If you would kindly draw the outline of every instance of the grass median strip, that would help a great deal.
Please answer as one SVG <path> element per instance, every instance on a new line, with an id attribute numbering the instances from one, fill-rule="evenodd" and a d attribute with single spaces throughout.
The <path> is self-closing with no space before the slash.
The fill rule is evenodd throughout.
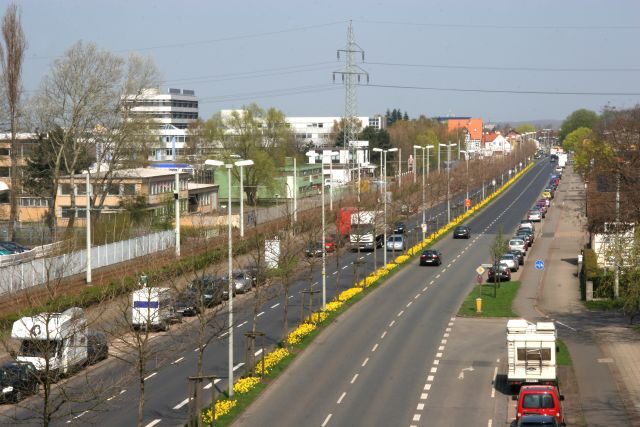
<path id="1" fill-rule="evenodd" d="M 520 281 L 501 282 L 494 295 L 494 283 L 489 283 L 475 286 L 471 292 L 466 297 L 459 310 L 458 315 L 466 317 L 519 317 L 512 311 L 512 303 L 520 286 Z M 481 313 L 476 311 L 476 299 L 481 297 L 482 301 Z"/>

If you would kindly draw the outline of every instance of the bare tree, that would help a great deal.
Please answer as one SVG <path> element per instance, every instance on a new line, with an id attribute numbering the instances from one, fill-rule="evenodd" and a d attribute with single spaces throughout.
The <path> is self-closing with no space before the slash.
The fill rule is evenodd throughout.
<path id="1" fill-rule="evenodd" d="M 19 10 L 17 4 L 10 4 L 2 21 L 2 30 L 4 45 L 0 44 L 0 61 L 2 65 L 2 84 L 9 116 L 11 137 L 10 166 L 11 187 L 10 196 L 10 214 L 8 236 L 9 240 L 14 240 L 15 222 L 18 218 L 17 204 L 18 187 L 19 183 L 17 155 L 18 151 L 16 137 L 21 95 L 22 94 L 21 79 L 23 58 L 27 45 L 21 23 Z"/>
<path id="2" fill-rule="evenodd" d="M 97 206 L 101 206 L 115 177 L 117 169 L 141 163 L 146 144 L 153 136 L 147 121 L 131 116 L 131 110 L 143 93 L 143 89 L 152 85 L 157 81 L 157 71 L 150 60 L 131 55 L 128 62 L 94 45 L 78 42 L 55 61 L 49 73 L 43 80 L 39 91 L 33 101 L 33 125 L 46 132 L 62 129 L 61 140 L 51 147 L 53 151 L 50 174 L 56 191 L 61 175 L 71 175 L 71 189 L 75 186 L 75 174 L 82 172 L 82 158 L 88 153 L 95 158 L 102 182 L 95 186 L 93 199 Z M 75 209 L 76 203 L 75 192 L 71 191 L 71 208 Z M 73 228 L 75 215 L 71 215 L 68 226 Z M 50 202 L 55 206 L 55 199 Z"/>

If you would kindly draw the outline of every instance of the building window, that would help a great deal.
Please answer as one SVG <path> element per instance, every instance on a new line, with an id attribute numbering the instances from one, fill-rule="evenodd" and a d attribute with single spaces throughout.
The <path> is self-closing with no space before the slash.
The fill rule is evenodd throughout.
<path id="1" fill-rule="evenodd" d="M 64 183 L 60 185 L 60 194 L 63 195 L 71 195 L 72 191 L 72 189 L 71 185 L 67 183 Z"/>
<path id="2" fill-rule="evenodd" d="M 106 191 L 108 195 L 119 195 L 120 193 L 118 184 L 112 184 L 107 187 L 107 191 Z"/>
<path id="3" fill-rule="evenodd" d="M 8 148 L 0 148 L 0 156 L 9 156 L 10 154 L 10 149 Z"/>
<path id="4" fill-rule="evenodd" d="M 134 184 L 123 184 L 123 194 L 126 196 L 132 196 L 136 194 L 136 185 Z"/>

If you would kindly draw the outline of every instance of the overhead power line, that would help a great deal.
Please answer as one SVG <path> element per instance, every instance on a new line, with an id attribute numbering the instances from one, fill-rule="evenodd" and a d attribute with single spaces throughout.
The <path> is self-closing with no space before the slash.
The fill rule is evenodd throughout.
<path id="1" fill-rule="evenodd" d="M 479 70 L 502 71 L 524 71 L 529 72 L 533 71 L 548 72 L 640 72 L 640 68 L 626 67 L 582 68 L 554 67 L 523 67 L 501 66 L 486 66 L 464 65 L 436 64 L 395 63 L 383 62 L 367 62 L 368 65 L 394 66 L 403 67 L 443 69 Z"/>
<path id="2" fill-rule="evenodd" d="M 510 90 L 463 88 L 426 87 L 422 86 L 418 86 L 382 84 L 369 84 L 362 86 L 369 87 L 415 90 L 451 92 L 484 93 L 511 94 L 551 95 L 599 96 L 640 96 L 640 92 L 599 92 L 565 91 L 547 91 L 525 90 Z"/>
<path id="3" fill-rule="evenodd" d="M 416 22 L 383 21 L 367 20 L 356 20 L 354 21 L 366 24 L 385 25 L 410 26 L 440 28 L 452 28 L 475 29 L 507 30 L 511 31 L 516 30 L 608 30 L 640 30 L 640 25 L 567 25 L 564 23 L 556 25 L 521 25 L 485 24 L 449 23 Z"/>
<path id="4" fill-rule="evenodd" d="M 335 91 L 341 89 L 341 87 L 334 85 L 311 85 L 309 86 L 304 86 L 288 88 L 283 88 L 264 91 L 250 92 L 234 94 L 230 94 L 200 98 L 200 104 L 221 103 L 233 101 L 251 100 L 261 98 L 267 98 L 278 97 L 311 93 Z"/>

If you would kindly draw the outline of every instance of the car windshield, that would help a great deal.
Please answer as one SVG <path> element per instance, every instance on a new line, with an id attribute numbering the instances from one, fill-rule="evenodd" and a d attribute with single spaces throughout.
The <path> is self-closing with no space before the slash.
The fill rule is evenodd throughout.
<path id="1" fill-rule="evenodd" d="M 506 254 L 502 256 L 502 260 L 512 260 L 514 259 L 514 255 L 512 254 Z"/>
<path id="2" fill-rule="evenodd" d="M 393 242 L 402 242 L 402 236 L 390 236 L 388 239 L 388 241 Z"/>
<path id="3" fill-rule="evenodd" d="M 244 272 L 234 272 L 233 275 L 234 279 L 244 279 L 245 277 L 245 276 Z"/>
<path id="4" fill-rule="evenodd" d="M 509 243 L 511 245 L 523 245 L 524 242 L 522 240 L 514 239 L 515 240 L 510 240 Z"/>
<path id="5" fill-rule="evenodd" d="M 549 409 L 554 408 L 554 404 L 553 397 L 549 394 L 526 394 L 523 399 L 522 406 L 525 409 Z"/>
<path id="6" fill-rule="evenodd" d="M 50 358 L 54 356 L 55 349 L 57 348 L 60 353 L 61 347 L 61 342 L 56 340 L 29 340 L 27 339 L 22 341 L 19 353 L 21 356 L 32 357 L 37 357 Z"/>

